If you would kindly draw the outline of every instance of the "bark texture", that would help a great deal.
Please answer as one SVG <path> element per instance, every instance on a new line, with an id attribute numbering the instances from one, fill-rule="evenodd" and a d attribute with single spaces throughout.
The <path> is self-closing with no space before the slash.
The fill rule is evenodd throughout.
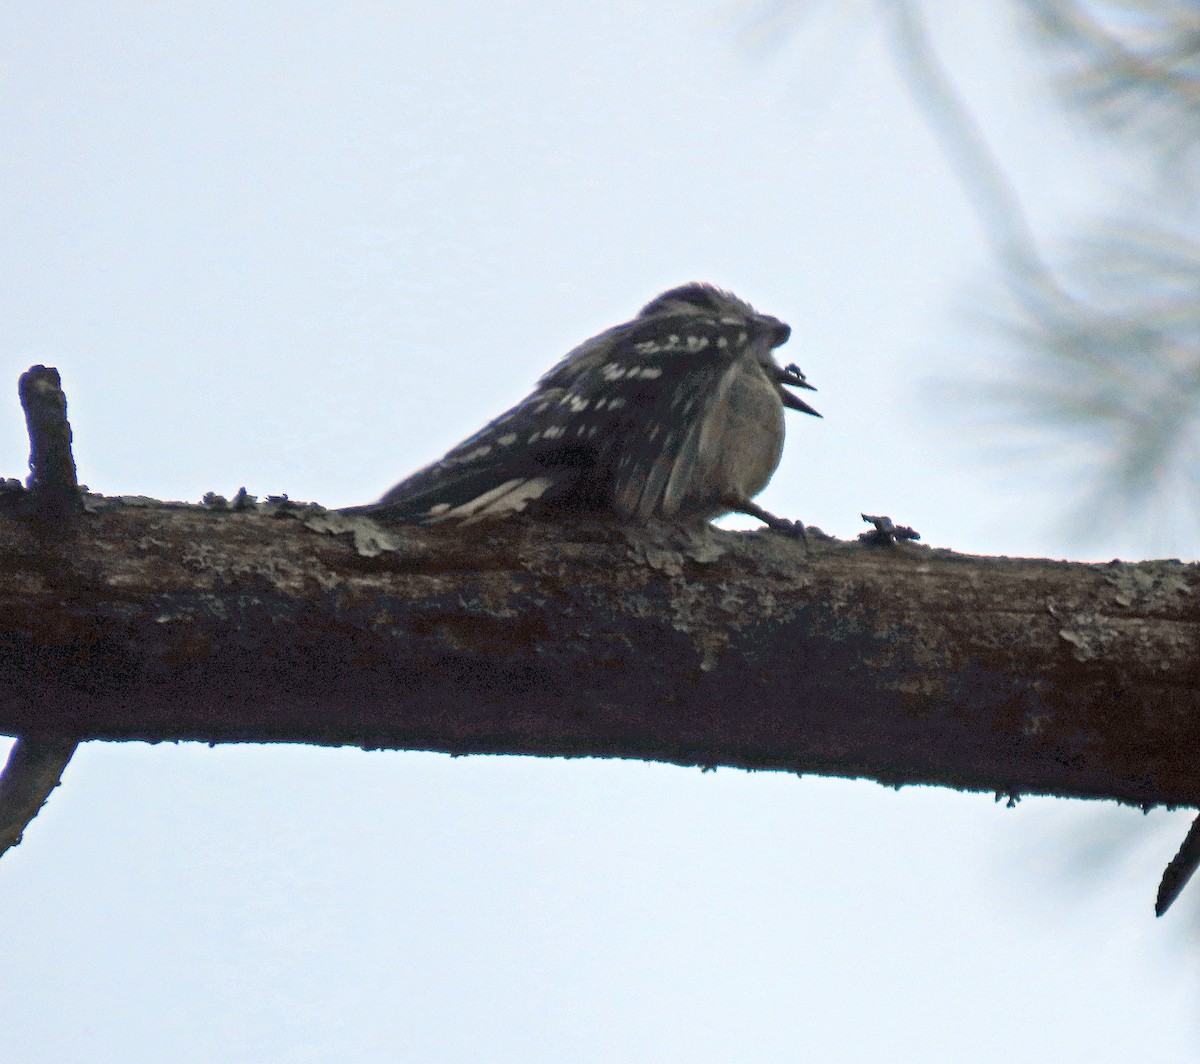
<path id="1" fill-rule="evenodd" d="M 1200 805 L 1200 608 L 1197 567 L 1173 561 L 1091 564 L 967 556 L 906 544 L 884 548 L 814 539 L 809 549 L 780 535 L 520 523 L 496 529 L 388 529 L 369 520 L 283 502 L 197 507 L 87 496 L 86 512 L 53 538 L 0 498 L 0 733 L 57 739 L 280 741 L 469 752 L 621 757 L 867 777 L 892 785 L 929 783 L 998 793 L 1106 797 L 1137 804 Z"/>

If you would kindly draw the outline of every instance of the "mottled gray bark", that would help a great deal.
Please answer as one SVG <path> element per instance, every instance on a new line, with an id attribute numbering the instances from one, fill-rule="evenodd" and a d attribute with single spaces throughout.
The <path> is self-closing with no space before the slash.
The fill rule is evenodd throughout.
<path id="1" fill-rule="evenodd" d="M 966 556 L 905 544 L 888 548 L 815 540 L 810 548 L 773 533 L 684 535 L 677 532 L 523 522 L 500 529 L 384 529 L 370 521 L 282 503 L 238 510 L 91 499 L 68 536 L 48 538 L 26 521 L 0 519 L 0 733 L 85 739 L 280 741 L 471 752 L 622 757 L 868 777 L 887 784 L 928 783 L 999 792 L 1105 797 L 1138 804 L 1200 804 L 1200 698 L 1198 569 L 1172 561 L 1102 565 Z"/>

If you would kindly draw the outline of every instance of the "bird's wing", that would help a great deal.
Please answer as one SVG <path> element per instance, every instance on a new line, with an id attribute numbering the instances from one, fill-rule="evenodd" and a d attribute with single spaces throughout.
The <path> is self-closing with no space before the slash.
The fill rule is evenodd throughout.
<path id="1" fill-rule="evenodd" d="M 524 510 L 531 502 L 576 494 L 592 506 L 617 510 L 629 516 L 647 517 L 658 510 L 675 466 L 694 451 L 695 427 L 700 424 L 726 370 L 741 355 L 747 341 L 747 328 L 708 320 L 641 322 L 635 319 L 580 346 L 546 374 L 530 396 L 430 465 L 395 486 L 377 502 L 356 512 L 384 512 L 401 520 L 431 522 L 493 519 Z"/>
<path id="2" fill-rule="evenodd" d="M 477 520 L 523 510 L 530 502 L 546 494 L 566 489 L 575 476 L 569 462 L 561 462 L 563 418 L 558 406 L 562 389 L 541 388 L 434 462 L 394 486 L 376 502 L 356 512 L 384 513 L 401 521 L 427 522 Z"/>
<path id="3" fill-rule="evenodd" d="M 613 399 L 624 400 L 624 417 L 597 435 L 596 476 L 608 483 L 609 505 L 623 515 L 643 520 L 665 513 L 664 502 L 691 479 L 691 471 L 697 459 L 699 437 L 707 413 L 720 394 L 722 379 L 744 352 L 748 339 L 747 328 L 710 319 L 679 322 L 679 332 L 665 331 L 660 323 L 657 338 L 625 344 L 598 372 L 611 376 L 624 369 L 624 377 L 607 384 L 610 412 Z"/>

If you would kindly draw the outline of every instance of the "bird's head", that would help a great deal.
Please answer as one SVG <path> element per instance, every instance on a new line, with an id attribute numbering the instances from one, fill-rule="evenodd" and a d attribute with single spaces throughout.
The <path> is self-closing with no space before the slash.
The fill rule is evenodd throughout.
<path id="1" fill-rule="evenodd" d="M 759 312 L 750 304 L 730 292 L 706 283 L 693 282 L 665 291 L 643 307 L 638 319 L 681 317 L 709 317 L 724 324 L 745 326 L 758 358 L 767 374 L 779 387 L 781 400 L 786 407 L 820 417 L 820 413 L 784 387 L 815 390 L 795 363 L 781 368 L 774 358 L 773 351 L 787 342 L 791 334 L 791 328 L 779 319 Z"/>

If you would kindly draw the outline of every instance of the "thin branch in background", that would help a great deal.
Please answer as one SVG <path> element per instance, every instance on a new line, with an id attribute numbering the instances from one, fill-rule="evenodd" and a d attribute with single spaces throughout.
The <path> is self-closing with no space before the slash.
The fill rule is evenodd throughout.
<path id="1" fill-rule="evenodd" d="M 992 151 L 966 103 L 957 92 L 935 52 L 923 16 L 914 0 L 878 0 L 891 47 L 902 77 L 935 133 L 1000 262 L 1016 282 L 1015 291 L 1023 296 L 1032 288 L 1042 300 L 1067 298 L 1042 257 L 1016 191 Z"/>
<path id="2" fill-rule="evenodd" d="M 1087 441 L 1094 457 L 1093 487 L 1083 499 L 1083 512 L 1114 520 L 1129 506 L 1200 499 L 1194 471 L 1200 467 L 1200 245 L 1189 243 L 1176 231 L 1150 228 L 1143 222 L 1109 222 L 1080 243 L 1069 275 L 1086 297 L 1075 302 L 1049 301 L 1010 328 L 1029 354 L 1017 380 L 995 386 L 991 392 L 1022 421 Z"/>
<path id="3" fill-rule="evenodd" d="M 1017 195 L 966 105 L 938 60 L 916 0 L 879 0 L 896 60 L 913 96 L 936 134 L 992 244 L 1017 307 L 1003 327 L 1025 349 L 1025 357 L 1007 366 L 1005 378 L 982 390 L 1006 410 L 1013 421 L 1075 438 L 1087 447 L 1092 488 L 1081 500 L 1082 529 L 1104 527 L 1095 517 L 1116 521 L 1131 504 L 1179 502 L 1178 494 L 1164 489 L 1167 484 L 1183 482 L 1191 499 L 1200 498 L 1200 491 L 1187 471 L 1200 468 L 1196 425 L 1200 418 L 1200 246 L 1188 237 L 1185 218 L 1154 226 L 1143 220 L 1106 224 L 1078 243 L 1074 261 L 1058 276 L 1045 263 Z M 1039 451 L 1039 460 L 1064 451 L 1048 446 Z"/>
<path id="4" fill-rule="evenodd" d="M 1052 269 L 1043 255 L 1015 188 L 937 55 L 919 0 L 876 0 L 899 71 L 942 148 L 998 260 L 1011 304 L 991 319 L 1003 335 L 1019 343 L 1018 357 L 995 360 L 992 382 L 974 381 L 960 393 L 988 399 L 1012 438 L 1025 425 L 1046 436 L 1036 451 L 1037 461 L 1079 459 L 1084 463 L 1076 482 L 1091 485 L 1079 500 L 1080 532 L 1127 520 L 1134 506 L 1177 510 L 1200 503 L 1200 461 L 1200 246 L 1190 235 L 1200 222 L 1185 209 L 1172 215 L 1160 207 L 1155 224 L 1134 215 L 1098 226 L 1076 245 L 1073 258 Z M 1040 28 L 1039 41 L 1072 58 L 1070 103 L 1091 107 L 1115 130 L 1162 128 L 1165 118 L 1184 116 L 1176 125 L 1194 135 L 1200 125 L 1200 9 L 1182 0 L 1094 3 L 1077 0 L 1020 0 Z M 757 8 L 758 39 L 778 41 L 790 22 L 793 30 L 816 9 L 815 1 L 773 0 Z M 1157 140 L 1154 147 L 1167 152 L 1169 140 Z"/>
<path id="5" fill-rule="evenodd" d="M 1141 136 L 1153 142 L 1156 152 L 1174 158 L 1194 148 L 1200 131 L 1200 7 L 1192 0 L 1108 0 L 1104 3 L 1081 0 L 1022 0 L 1041 36 L 1057 53 L 1061 68 L 1057 80 L 1066 98 L 1090 114 L 1109 132 Z"/>

